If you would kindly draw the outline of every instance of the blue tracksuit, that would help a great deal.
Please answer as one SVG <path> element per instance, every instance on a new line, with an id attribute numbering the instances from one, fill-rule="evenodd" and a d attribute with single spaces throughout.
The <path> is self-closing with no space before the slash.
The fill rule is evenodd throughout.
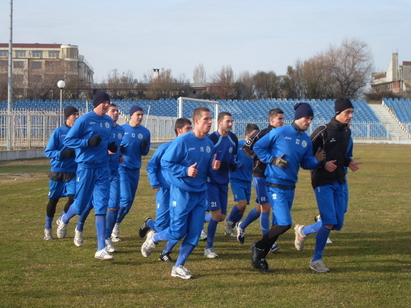
<path id="1" fill-rule="evenodd" d="M 45 155 L 52 160 L 50 162 L 52 172 L 61 172 L 65 173 L 67 172 L 71 172 L 75 173 L 77 168 L 77 164 L 74 158 L 61 158 L 60 153 L 68 148 L 63 142 L 66 136 L 70 129 L 71 128 L 65 125 L 55 129 L 52 133 L 49 140 L 45 150 Z"/>
<path id="2" fill-rule="evenodd" d="M 292 125 L 276 128 L 255 143 L 254 150 L 258 157 L 268 165 L 265 172 L 266 178 L 266 183 L 275 185 L 278 187 L 267 186 L 267 192 L 277 220 L 278 225 L 282 226 L 291 225 L 292 223 L 291 213 L 290 213 L 294 196 L 295 185 L 298 179 L 298 173 L 300 166 L 306 169 L 314 169 L 319 163 L 312 154 L 312 143 L 310 137 L 303 131 L 299 130 L 295 124 Z M 280 168 L 270 163 L 273 159 L 279 157 L 284 154 L 286 155 L 282 158 L 288 162 L 288 167 L 284 169 Z"/>
<path id="3" fill-rule="evenodd" d="M 149 161 L 146 168 L 148 175 L 149 182 L 152 188 L 159 188 L 156 193 L 156 212 L 155 231 L 159 232 L 163 230 L 169 226 L 170 222 L 169 206 L 170 200 L 170 186 L 168 182 L 165 178 L 165 173 L 168 172 L 161 167 L 161 159 L 163 155 L 168 148 L 172 144 L 170 142 L 160 145 Z"/>
<path id="4" fill-rule="evenodd" d="M 55 129 L 52 133 L 49 140 L 45 150 L 45 155 L 50 158 L 51 172 L 62 173 L 75 173 L 77 169 L 77 164 L 74 158 L 61 158 L 61 151 L 66 150 L 68 147 L 63 144 L 64 140 L 67 134 L 70 129 L 71 128 L 65 125 Z M 57 199 L 66 196 L 70 194 L 75 195 L 75 178 L 73 175 L 73 179 L 67 182 L 50 180 L 49 183 L 49 188 L 48 199 Z"/>
<path id="5" fill-rule="evenodd" d="M 110 136 L 109 143 L 115 142 L 118 147 L 117 153 L 113 154 L 109 154 L 109 165 L 111 174 L 110 177 L 110 191 L 109 208 L 119 209 L 120 189 L 120 178 L 118 168 L 119 170 L 119 162 L 121 153 L 120 150 L 120 145 L 124 134 L 124 130 L 122 126 L 117 125 L 112 128 L 111 134 Z"/>
<path id="6" fill-rule="evenodd" d="M 207 211 L 211 211 L 221 209 L 221 214 L 226 214 L 227 210 L 228 194 L 228 185 L 230 178 L 230 164 L 237 164 L 238 139 L 235 134 L 229 132 L 228 136 L 223 137 L 216 131 L 208 136 L 214 145 L 214 153 L 217 154 L 217 160 L 221 161 L 221 168 L 215 172 L 214 175 L 208 178 L 209 185 L 207 191 Z"/>
<path id="7" fill-rule="evenodd" d="M 76 156 L 75 161 L 78 163 L 76 189 L 76 193 L 72 207 L 75 211 L 77 215 L 80 215 L 89 202 L 92 197 L 95 210 L 95 214 L 106 214 L 108 204 L 110 184 L 109 180 L 110 172 L 109 166 L 108 147 L 110 135 L 114 121 L 107 115 L 98 115 L 93 111 L 91 111 L 77 119 L 75 123 L 66 136 L 64 143 L 67 147 L 74 148 L 76 152 Z M 98 134 L 102 140 L 98 146 L 89 146 L 88 140 Z"/>
<path id="8" fill-rule="evenodd" d="M 176 138 L 169 147 L 162 157 L 161 162 L 161 167 L 167 170 L 170 184 L 170 226 L 167 232 L 167 240 L 180 240 L 185 236 L 184 241 L 192 245 L 197 245 L 204 222 L 204 214 L 206 205 L 205 192 L 207 188 L 207 176 L 211 176 L 213 173 L 211 166 L 214 154 L 213 150 L 214 146 L 212 141 L 206 137 L 202 139 L 196 137 L 192 131 Z M 188 168 L 195 163 L 198 171 L 196 177 L 188 177 Z"/>
<path id="9" fill-rule="evenodd" d="M 237 166 L 238 164 L 236 171 L 230 171 L 230 182 L 234 197 L 234 201 L 247 200 L 248 204 L 250 199 L 251 193 L 251 182 L 253 178 L 253 166 L 254 160 L 250 158 L 243 152 L 242 147 L 246 140 L 245 139 L 238 141 Z"/>
<path id="10" fill-rule="evenodd" d="M 141 156 L 144 156 L 148 154 L 150 146 L 150 133 L 148 129 L 141 125 L 134 127 L 127 123 L 122 126 L 124 130 L 124 135 L 121 144 L 123 151 L 124 160 L 119 169 L 120 175 L 120 205 L 124 210 L 117 222 L 121 222 L 124 217 L 124 215 L 128 213 L 132 206 L 138 186 L 141 164 Z M 141 150 L 141 142 L 144 140 L 148 142 L 147 146 L 145 150 Z"/>

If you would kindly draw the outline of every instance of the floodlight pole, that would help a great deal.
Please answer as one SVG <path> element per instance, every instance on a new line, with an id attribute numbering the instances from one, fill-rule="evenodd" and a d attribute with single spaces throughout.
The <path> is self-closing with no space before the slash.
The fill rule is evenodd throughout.
<path id="1" fill-rule="evenodd" d="M 12 54 L 13 46 L 12 48 L 13 26 L 13 0 L 10 0 L 10 25 L 9 44 L 8 67 L 8 102 L 7 125 L 7 130 L 8 134 L 7 143 L 7 150 L 12 150 L 12 109 L 13 89 L 12 66 Z"/>

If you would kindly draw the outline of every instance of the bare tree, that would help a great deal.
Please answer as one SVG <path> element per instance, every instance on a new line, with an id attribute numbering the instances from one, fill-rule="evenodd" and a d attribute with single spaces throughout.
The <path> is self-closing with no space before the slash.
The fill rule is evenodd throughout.
<path id="1" fill-rule="evenodd" d="M 273 71 L 267 72 L 269 73 L 263 72 L 258 72 L 253 76 L 254 84 L 254 93 L 256 98 L 272 98 L 279 97 L 280 91 L 280 86 L 279 79 Z"/>
<path id="2" fill-rule="evenodd" d="M 237 96 L 236 94 L 236 99 L 253 99 L 254 97 L 254 82 L 253 78 L 249 72 L 245 71 L 241 73 L 240 74 L 235 84 L 236 88 Z"/>
<path id="3" fill-rule="evenodd" d="M 117 69 L 113 69 L 112 71 L 108 73 L 107 81 L 102 82 L 107 84 L 107 90 L 110 94 L 113 99 L 121 99 L 132 98 L 134 95 L 134 87 L 137 82 L 134 78 L 132 73 L 130 70 L 126 72 L 119 73 Z"/>
<path id="4" fill-rule="evenodd" d="M 373 69 L 373 57 L 371 51 L 365 42 L 355 39 L 350 40 L 345 39 L 339 48 L 331 47 L 325 54 L 327 67 L 333 82 L 333 91 L 335 97 L 343 97 L 357 98 L 362 94 L 365 87 L 370 80 Z"/>
<path id="5" fill-rule="evenodd" d="M 303 62 L 299 60 L 296 61 L 295 68 L 288 71 L 288 90 L 299 98 L 323 98 L 327 99 L 341 97 L 358 98 L 363 92 L 370 79 L 373 68 L 373 62 L 372 55 L 366 43 L 358 40 L 344 40 L 340 47 L 331 47 L 325 52 L 317 55 Z"/>
<path id="6" fill-rule="evenodd" d="M 173 77 L 170 69 L 161 69 L 156 78 L 154 78 L 151 76 L 145 75 L 145 78 L 149 83 L 147 91 L 147 96 L 149 99 L 170 98 L 176 97 L 175 96 L 178 91 L 177 86 L 177 80 Z"/>
<path id="7" fill-rule="evenodd" d="M 212 77 L 211 83 L 209 89 L 210 98 L 217 99 L 231 99 L 235 98 L 236 94 L 234 75 L 233 71 L 230 65 L 225 67 L 222 67 L 222 69 Z"/>
<path id="8" fill-rule="evenodd" d="M 196 83 L 207 83 L 206 72 L 204 68 L 203 64 L 200 64 L 194 69 L 193 74 L 193 82 Z"/>

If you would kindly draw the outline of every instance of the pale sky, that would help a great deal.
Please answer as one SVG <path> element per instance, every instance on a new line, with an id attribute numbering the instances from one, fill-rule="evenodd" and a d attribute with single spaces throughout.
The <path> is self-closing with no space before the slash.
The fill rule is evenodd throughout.
<path id="1" fill-rule="evenodd" d="M 331 45 L 339 47 L 344 39 L 358 39 L 367 43 L 373 53 L 375 71 L 386 71 L 392 53 L 398 52 L 400 65 L 403 61 L 411 61 L 411 40 L 408 33 L 411 28 L 411 1 L 399 0 L 347 0 L 252 0 L 172 0 L 68 0 L 13 0 L 13 43 L 51 43 L 76 45 L 94 69 L 94 80 L 99 83 L 113 69 L 123 72 L 131 71 L 135 79 L 141 80 L 144 74 L 152 74 L 152 68 L 171 69 L 174 78 L 183 75 L 192 81 L 194 67 L 202 63 L 209 78 L 229 64 L 236 75 L 246 70 L 253 74 L 259 71 L 273 71 L 278 75 L 284 74 L 288 65 L 294 65 L 297 60 L 306 60 L 328 49 Z M 0 41 L 5 44 L 9 42 L 10 0 L 1 0 L 0 5 Z"/>

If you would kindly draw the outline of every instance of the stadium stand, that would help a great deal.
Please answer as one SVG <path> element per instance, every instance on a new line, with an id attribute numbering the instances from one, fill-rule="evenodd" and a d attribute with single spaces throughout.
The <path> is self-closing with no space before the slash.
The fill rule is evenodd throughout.
<path id="1" fill-rule="evenodd" d="M 314 110 L 315 118 L 311 126 L 309 133 L 319 125 L 328 122 L 330 118 L 334 115 L 333 100 L 317 99 L 308 100 L 288 99 L 261 99 L 257 100 L 219 100 L 219 111 L 227 111 L 233 114 L 235 120 L 234 133 L 242 135 L 246 124 L 251 122 L 265 126 L 267 123 L 267 114 L 268 110 L 278 107 L 284 111 L 285 115 L 286 123 L 291 123 L 294 113 L 293 107 L 297 102 L 309 102 L 312 106 Z M 355 111 L 355 116 L 351 126 L 354 138 L 388 138 L 389 134 L 387 130 L 365 100 L 353 100 Z M 142 100 L 112 100 L 119 108 L 121 112 L 127 116 L 129 110 L 132 105 L 138 105 L 142 107 L 146 115 L 150 116 L 167 117 L 178 117 L 178 104 L 176 99 Z M 19 100 L 13 103 L 13 110 L 59 111 L 60 106 L 60 100 Z M 409 130 L 411 127 L 411 103 L 409 99 L 384 99 L 385 104 L 394 110 L 398 118 L 402 122 L 407 123 Z M 63 108 L 69 105 L 75 106 L 81 111 L 92 110 L 92 102 L 80 100 L 63 100 Z M 184 101 L 183 116 L 190 118 L 192 110 L 203 104 L 190 101 Z M 7 101 L 0 102 L 0 110 L 7 110 Z"/>

